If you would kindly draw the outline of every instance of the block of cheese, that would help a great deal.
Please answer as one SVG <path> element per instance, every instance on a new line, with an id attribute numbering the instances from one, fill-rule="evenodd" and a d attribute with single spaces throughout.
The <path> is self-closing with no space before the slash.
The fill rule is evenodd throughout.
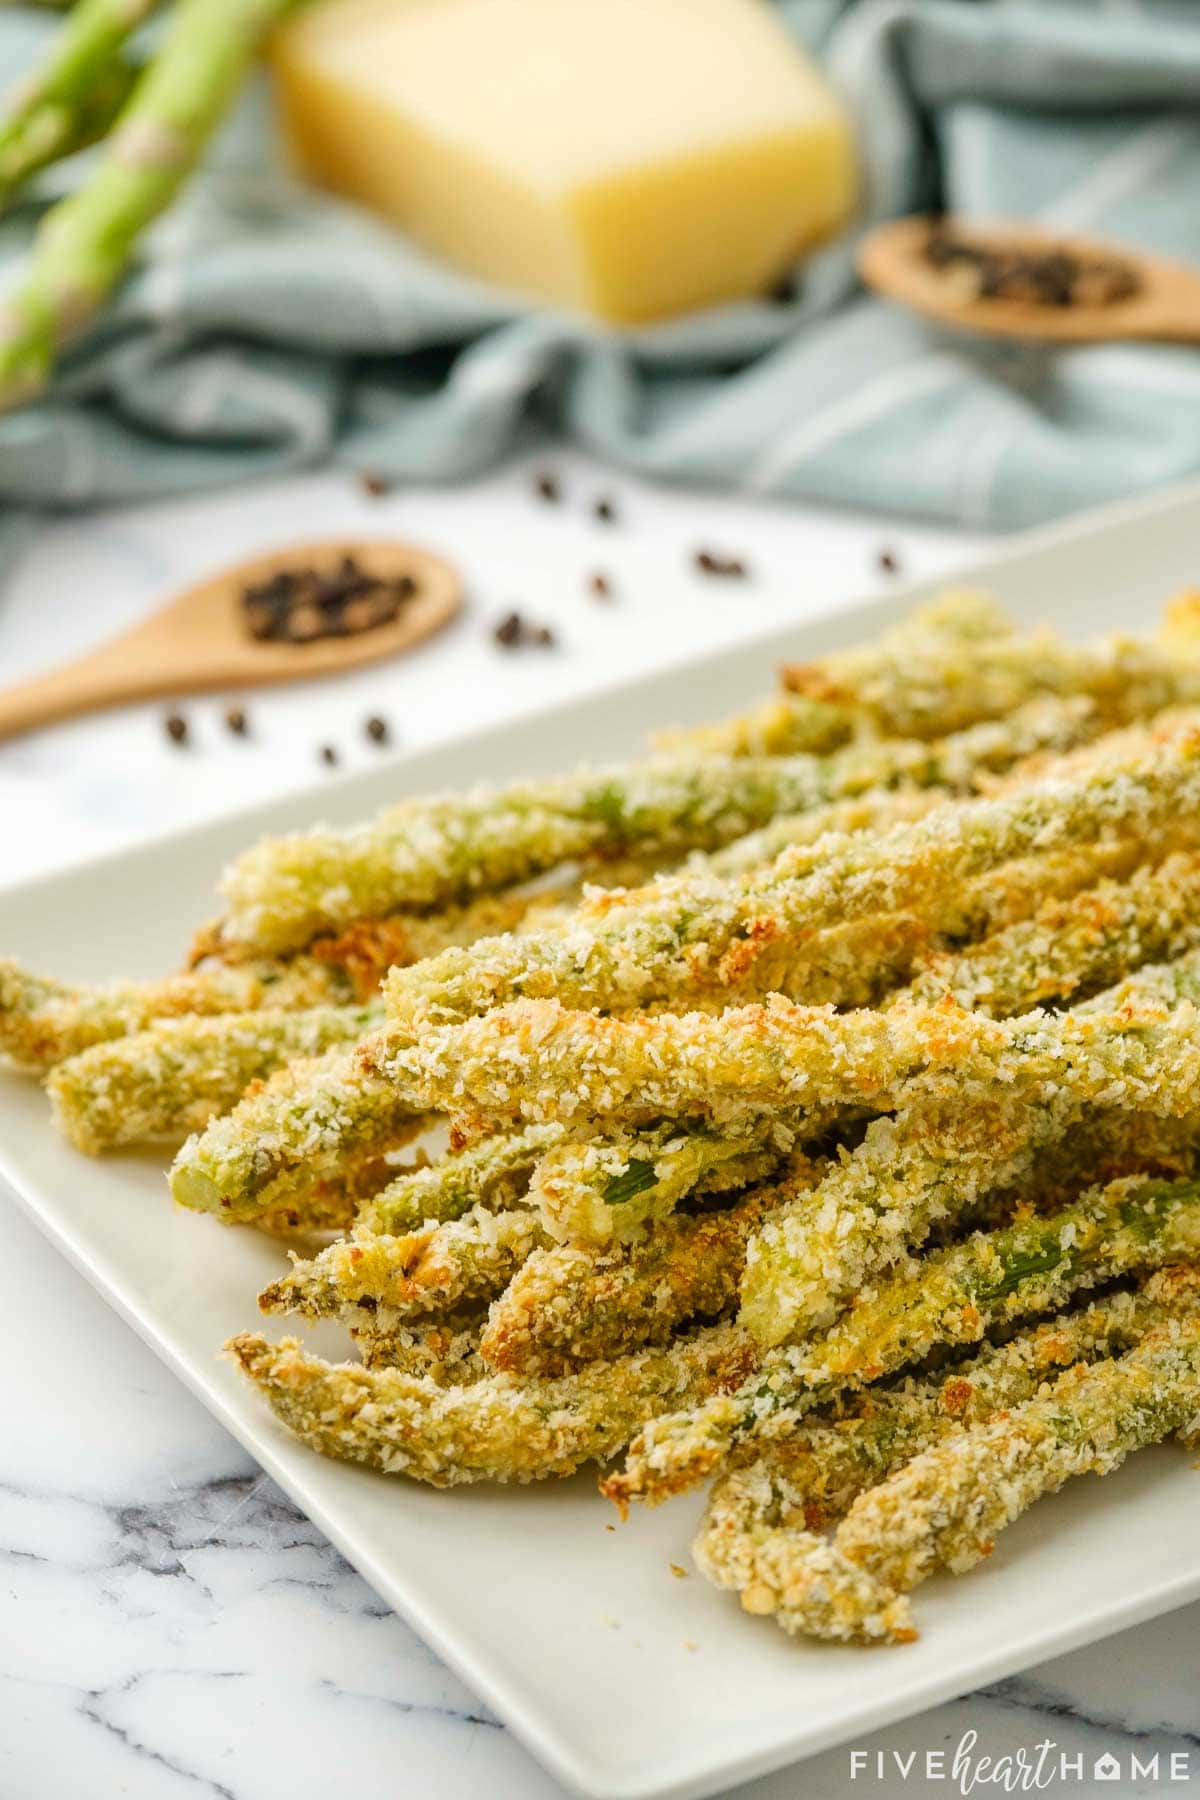
<path id="1" fill-rule="evenodd" d="M 302 12 L 278 34 L 273 56 L 285 132 L 302 174 L 392 220 L 430 250 L 477 277 L 613 321 L 649 320 L 764 291 L 810 246 L 841 226 L 854 203 L 855 161 L 849 119 L 818 71 L 797 48 L 765 0 L 327 0 Z"/>

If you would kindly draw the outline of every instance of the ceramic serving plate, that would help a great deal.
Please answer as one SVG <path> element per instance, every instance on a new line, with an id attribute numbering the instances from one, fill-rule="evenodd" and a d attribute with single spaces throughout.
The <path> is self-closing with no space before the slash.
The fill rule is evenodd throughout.
<path id="1" fill-rule="evenodd" d="M 290 1439 L 218 1351 L 226 1336 L 257 1321 L 254 1294 L 283 1261 L 277 1243 L 171 1209 L 158 1156 L 85 1160 L 54 1136 L 36 1086 L 0 1072 L 0 1170 L 42 1228 L 371 1582 L 571 1789 L 597 1797 L 706 1796 L 1200 1595 L 1199 1477 L 1186 1454 L 1164 1449 L 1135 1459 L 1113 1478 L 1078 1482 L 1005 1533 L 994 1559 L 964 1581 L 936 1580 L 920 1596 L 921 1641 L 901 1649 L 864 1651 L 795 1644 L 697 1577 L 676 1579 L 670 1564 L 684 1564 L 701 1503 L 686 1499 L 619 1525 L 589 1476 L 527 1489 L 477 1488 L 441 1493 L 322 1460 Z M 401 795 L 553 770 L 635 752 L 649 728 L 719 716 L 765 692 L 775 663 L 873 636 L 925 592 L 913 589 L 469 739 L 0 894 L 0 951 L 70 978 L 149 974 L 176 966 L 193 929 L 212 912 L 216 870 L 252 838 L 314 821 L 352 821 Z M 1074 635 L 1148 627 L 1171 591 L 1200 579 L 1200 486 L 1040 533 L 965 578 L 988 587 L 1024 621 L 1048 621 Z"/>

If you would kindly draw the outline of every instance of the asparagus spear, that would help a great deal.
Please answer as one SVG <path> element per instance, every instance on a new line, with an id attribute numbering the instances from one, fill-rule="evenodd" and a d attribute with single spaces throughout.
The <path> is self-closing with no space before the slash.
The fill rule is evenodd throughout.
<path id="1" fill-rule="evenodd" d="M 879 835 L 861 834 L 785 851 L 763 870 L 744 878 L 718 879 L 706 872 L 665 878 L 639 893 L 609 897 L 580 909 L 574 928 L 567 934 L 483 939 L 468 949 L 453 949 L 410 970 L 393 972 L 387 983 L 388 1013 L 402 1025 L 466 1018 L 517 997 L 550 994 L 571 1005 L 622 1008 L 663 1000 L 676 1005 L 705 984 L 735 999 L 783 989 L 787 957 L 818 931 L 881 915 L 918 910 L 935 920 L 949 893 L 1011 860 L 1137 833 L 1151 846 L 1169 846 L 1189 833 L 1192 810 L 1200 807 L 1200 731 L 1178 730 L 1161 743 L 1139 743 L 1124 754 L 994 799 L 970 800 Z M 734 762 L 748 770 L 772 765 Z"/>
<path id="2" fill-rule="evenodd" d="M 495 1214 L 483 1208 L 455 1220 L 399 1237 L 363 1233 L 331 1245 L 309 1260 L 295 1259 L 291 1271 L 259 1293 L 260 1310 L 269 1313 L 299 1313 L 309 1317 L 354 1315 L 354 1308 L 365 1305 L 377 1315 L 385 1310 L 396 1322 L 456 1308 L 463 1303 L 492 1298 L 500 1293 L 532 1252 L 546 1242 L 535 1213 L 522 1209 Z"/>
<path id="3" fill-rule="evenodd" d="M 138 235 L 174 198 L 236 94 L 266 29 L 287 11 L 293 0 L 179 0 L 166 41 L 122 112 L 98 168 L 76 192 L 51 209 L 40 224 L 24 279 L 0 309 L 0 405 L 15 406 L 35 395 L 50 376 L 57 348 L 87 326 L 125 269 Z"/>
<path id="4" fill-rule="evenodd" d="M 1122 1356 L 1064 1371 L 1047 1394 L 1035 1397 L 989 1421 L 952 1434 L 920 1454 L 854 1503 L 835 1535 L 833 1549 L 858 1571 L 857 1591 L 863 1576 L 890 1597 L 908 1593 L 941 1566 L 961 1574 L 991 1553 L 995 1536 L 1038 1499 L 1084 1473 L 1111 1473 L 1130 1453 L 1193 1423 L 1200 1414 L 1200 1316 L 1194 1312 L 1153 1327 L 1142 1342 Z"/>
<path id="5" fill-rule="evenodd" d="M 428 1166 L 399 1176 L 375 1196 L 358 1221 L 368 1231 L 391 1237 L 415 1231 L 428 1222 L 448 1222 L 478 1206 L 490 1212 L 503 1212 L 523 1204 L 537 1160 L 563 1135 L 560 1126 L 550 1124 L 531 1126 L 520 1132 L 494 1134 L 463 1150 L 448 1153 Z"/>
<path id="6" fill-rule="evenodd" d="M 152 8 L 156 0 L 80 0 L 53 43 L 45 65 L 9 97 L 9 110 L 0 125 L 0 207 L 10 201 L 40 170 L 104 138 L 128 100 L 140 72 L 137 64 L 121 52 L 123 40 Z"/>
<path id="7" fill-rule="evenodd" d="M 319 829 L 261 842 L 239 858 L 221 879 L 229 911 L 221 929 L 224 941 L 274 949 L 301 947 L 346 920 L 439 904 L 530 877 L 580 856 L 714 850 L 779 816 L 824 806 L 833 800 L 900 784 L 974 791 L 983 772 L 1007 768 L 1038 750 L 1067 748 L 1095 738 L 1100 721 L 1089 701 L 1039 703 L 1007 719 L 937 742 L 897 740 L 851 745 L 827 755 L 801 754 L 786 758 L 707 758 L 643 763 L 400 805 L 351 830 Z"/>
<path id="8" fill-rule="evenodd" d="M 570 1474 L 587 1462 L 608 1459 L 665 1403 L 686 1404 L 738 1381 L 745 1367 L 744 1339 L 728 1325 L 704 1329 L 667 1346 L 596 1364 L 557 1379 L 520 1381 L 499 1373 L 465 1386 L 442 1386 L 428 1376 L 414 1376 L 399 1368 L 331 1364 L 304 1353 L 295 1338 L 272 1346 L 258 1334 L 245 1333 L 225 1346 L 281 1419 L 303 1441 L 324 1454 L 444 1486 L 485 1480 L 524 1481 Z"/>
<path id="9" fill-rule="evenodd" d="M 882 1283 L 823 1338 L 807 1344 L 770 1350 L 738 1391 L 715 1397 L 696 1410 L 656 1418 L 633 1444 L 625 1467 L 603 1489 L 623 1510 L 633 1498 L 654 1504 L 705 1480 L 738 1444 L 760 1437 L 784 1436 L 817 1406 L 921 1360 L 937 1345 L 979 1343 L 992 1326 L 1059 1309 L 1072 1294 L 1124 1275 L 1194 1258 L 1200 1249 L 1200 1182 L 1190 1179 L 1167 1182 L 1132 1177 L 1094 1189 L 1052 1217 L 1024 1219 L 922 1259 L 914 1272 Z"/>
<path id="10" fill-rule="evenodd" d="M 93 1154 L 129 1143 L 179 1139 L 233 1106 L 251 1083 L 264 1079 L 292 1059 L 317 1057 L 334 1046 L 352 1043 L 378 1021 L 378 1011 L 370 1006 L 324 1006 L 296 1012 L 257 1011 L 163 1021 L 150 1030 L 95 1045 L 53 1068 L 47 1084 L 56 1124 L 77 1148 Z"/>
<path id="11" fill-rule="evenodd" d="M 819 1534 L 823 1526 L 844 1516 L 858 1499 L 918 1455 L 965 1427 L 986 1423 L 1001 1411 L 1034 1398 L 1052 1371 L 1126 1352 L 1154 1327 L 1195 1308 L 1200 1295 L 1194 1271 L 1181 1267 L 1158 1272 L 1135 1294 L 1120 1292 L 1042 1325 L 999 1347 L 987 1345 L 975 1356 L 940 1373 L 882 1390 L 870 1388 L 841 1417 L 807 1422 L 796 1435 L 770 1444 L 752 1465 L 730 1469 L 716 1484 L 692 1552 L 699 1567 L 717 1586 L 738 1591 L 745 1611 L 774 1616 L 785 1631 L 835 1639 L 907 1636 L 908 1605 L 894 1605 Z"/>

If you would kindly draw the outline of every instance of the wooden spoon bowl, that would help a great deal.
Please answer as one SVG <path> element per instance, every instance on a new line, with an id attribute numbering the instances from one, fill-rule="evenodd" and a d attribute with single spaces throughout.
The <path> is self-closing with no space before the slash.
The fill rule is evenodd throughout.
<path id="1" fill-rule="evenodd" d="M 943 324 L 980 333 L 1046 342 L 1081 343 L 1141 339 L 1200 343 L 1200 270 L 1123 246 L 1019 223 L 933 220 L 925 217 L 908 217 L 887 222 L 864 236 L 856 257 L 861 278 L 875 291 Z M 1057 251 L 1086 260 L 1103 259 L 1127 265 L 1136 288 L 1126 299 L 1061 305 L 967 294 L 925 255 L 933 231 L 947 228 L 974 245 L 1042 257 Z"/>
<path id="2" fill-rule="evenodd" d="M 453 567 L 427 550 L 397 541 L 356 542 L 341 538 L 288 547 L 249 558 L 195 585 L 127 632 L 56 670 L 0 691 L 0 739 L 81 714 L 127 702 L 206 691 L 240 689 L 335 674 L 396 655 L 416 645 L 453 619 L 462 604 L 462 582 Z M 279 574 L 302 569 L 332 577 L 346 556 L 353 556 L 365 573 L 389 582 L 408 577 L 415 588 L 394 619 L 349 636 L 327 636 L 300 643 L 253 637 L 242 598 L 247 588 L 263 585 Z"/>

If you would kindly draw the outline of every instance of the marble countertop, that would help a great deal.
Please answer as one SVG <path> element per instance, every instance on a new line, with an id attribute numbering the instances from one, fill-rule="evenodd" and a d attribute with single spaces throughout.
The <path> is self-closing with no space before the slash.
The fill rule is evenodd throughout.
<path id="1" fill-rule="evenodd" d="M 331 1790 L 432 1800 L 539 1800 L 562 1791 L 393 1614 L 0 1192 L 0 1359 L 6 1372 L 0 1452 L 0 1800 L 326 1800 Z M 86 648 L 224 560 L 279 541 L 343 531 L 414 536 L 458 560 L 467 575 L 469 606 L 458 625 L 409 660 L 321 685 L 250 696 L 247 741 L 224 728 L 222 698 L 187 703 L 192 745 L 180 751 L 165 738 L 162 707 L 138 707 L 0 747 L 1 879 L 16 879 L 179 822 L 321 778 L 320 745 L 332 744 L 344 768 L 378 758 L 362 727 L 373 712 L 388 718 L 398 748 L 415 747 L 816 611 L 894 580 L 878 563 L 887 548 L 906 577 L 939 573 L 972 558 L 981 541 L 880 521 L 649 491 L 563 451 L 512 467 L 469 488 L 367 497 L 346 476 L 312 476 L 271 487 L 52 523 L 0 589 L 0 679 L 7 681 Z M 1123 1795 L 1200 1792 L 1200 1604 L 738 1790 L 750 1800 L 1037 1790 Z M 556 632 L 553 649 L 502 650 L 492 626 L 513 606 Z M 748 559 L 749 581 L 701 577 L 692 560 L 702 547 Z M 562 479 L 560 503 L 539 501 L 532 477 L 545 464 Z M 599 497 L 613 496 L 619 519 L 608 525 L 593 514 Z M 589 595 L 594 573 L 610 577 L 611 601 Z"/>

